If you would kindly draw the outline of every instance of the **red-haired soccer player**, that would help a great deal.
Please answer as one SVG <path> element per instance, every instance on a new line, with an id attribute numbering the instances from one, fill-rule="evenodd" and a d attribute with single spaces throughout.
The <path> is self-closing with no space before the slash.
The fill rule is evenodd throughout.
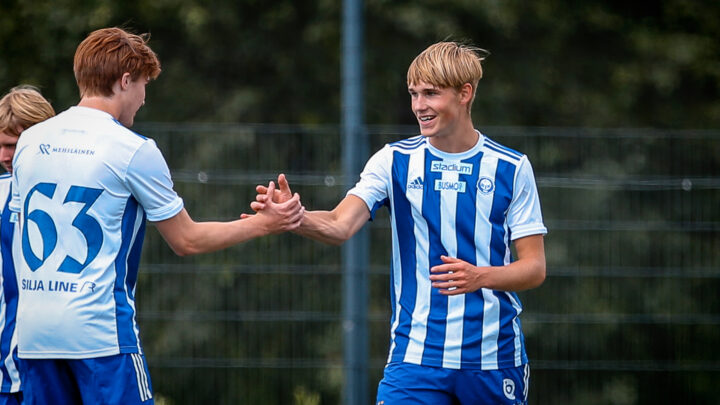
<path id="1" fill-rule="evenodd" d="M 184 208 L 183 201 L 174 191 L 167 163 L 153 141 L 129 130 L 137 111 L 145 103 L 145 86 L 161 72 L 159 60 L 146 43 L 147 36 L 131 34 L 117 27 L 93 31 L 78 47 L 74 59 L 74 70 L 81 97 L 79 105 L 25 131 L 17 146 L 14 163 L 12 208 L 19 211 L 22 228 L 22 257 L 18 258 L 18 275 L 21 285 L 18 321 L 19 355 L 25 366 L 26 403 L 31 404 L 153 404 L 152 391 L 135 315 L 135 287 L 146 219 L 153 222 L 172 249 L 181 256 L 218 250 L 262 235 L 296 229 L 304 211 L 297 195 L 282 204 L 271 204 L 265 215 L 228 222 L 194 222 Z"/>

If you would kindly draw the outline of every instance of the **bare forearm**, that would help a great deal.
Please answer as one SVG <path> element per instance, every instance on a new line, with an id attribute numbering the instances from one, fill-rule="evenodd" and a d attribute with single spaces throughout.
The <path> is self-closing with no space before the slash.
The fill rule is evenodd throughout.
<path id="1" fill-rule="evenodd" d="M 181 256 L 212 252 L 268 234 L 295 230 L 300 225 L 304 212 L 297 197 L 293 197 L 290 201 L 282 204 L 273 204 L 263 213 L 246 218 L 228 222 L 195 222 L 184 209 L 171 218 L 155 223 L 158 230 L 175 253 Z"/>
<path id="2" fill-rule="evenodd" d="M 306 211 L 300 226 L 295 232 L 302 236 L 325 243 L 335 245 L 340 245 L 351 237 L 367 222 L 370 217 L 370 213 L 364 201 L 354 195 L 350 195 L 341 201 L 336 208 L 331 211 Z"/>
<path id="3" fill-rule="evenodd" d="M 531 259 L 525 259 L 514 262 L 506 266 L 497 266 L 484 268 L 485 272 L 482 277 L 483 281 L 483 287 L 490 289 L 504 291 L 522 291 L 538 287 L 544 282 L 546 273 L 545 264 L 545 260 Z"/>
<path id="4" fill-rule="evenodd" d="M 295 232 L 299 235 L 324 243 L 334 245 L 339 245 L 343 243 L 352 236 L 346 227 L 338 225 L 337 216 L 331 211 L 310 211 L 306 213 L 300 226 Z"/>
<path id="5" fill-rule="evenodd" d="M 443 256 L 439 257 L 443 263 L 432 267 L 430 277 L 433 287 L 438 288 L 443 295 L 455 295 L 473 292 L 483 288 L 502 291 L 521 291 L 537 287 L 545 280 L 545 260 L 543 240 L 543 235 L 534 235 L 518 239 L 515 243 L 518 254 L 518 260 L 508 265 L 502 266 L 485 266 L 479 267 L 454 257 Z"/>
<path id="6" fill-rule="evenodd" d="M 181 256 L 185 256 L 212 252 L 224 249 L 233 245 L 245 242 L 254 238 L 266 235 L 269 233 L 264 227 L 257 225 L 254 217 L 245 219 L 228 222 L 193 222 L 187 225 L 188 229 L 176 238 L 166 238 L 168 243 L 175 253 Z"/>

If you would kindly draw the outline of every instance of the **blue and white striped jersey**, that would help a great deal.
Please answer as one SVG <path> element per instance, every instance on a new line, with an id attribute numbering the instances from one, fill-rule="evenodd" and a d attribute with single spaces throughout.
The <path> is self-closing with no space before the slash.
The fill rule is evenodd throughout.
<path id="1" fill-rule="evenodd" d="M 528 362 L 519 317 L 522 307 L 516 293 L 482 289 L 473 293 L 454 296 L 443 296 L 430 284 L 430 267 L 441 264 L 440 255 L 455 257 L 478 266 L 502 266 L 511 263 L 510 241 L 526 236 L 546 233 L 531 165 L 526 156 L 493 141 L 478 132 L 479 140 L 472 149 L 461 153 L 447 153 L 434 148 L 425 137 L 418 136 L 386 145 L 368 161 L 357 185 L 347 193 L 363 199 L 373 215 L 380 206 L 388 205 L 391 216 L 392 240 L 391 302 L 392 310 L 390 348 L 388 362 L 401 362 L 456 369 L 494 369 L 520 366 Z"/>
<path id="2" fill-rule="evenodd" d="M 0 392 L 4 393 L 19 392 L 22 388 L 18 368 L 17 336 L 15 327 L 18 301 L 18 287 L 13 258 L 20 245 L 14 242 L 17 241 L 17 213 L 11 212 L 8 207 L 10 199 L 11 181 L 10 174 L 2 174 L 0 178 L 0 224 L 0 354 Z"/>
<path id="3" fill-rule="evenodd" d="M 174 191 L 167 164 L 154 142 L 127 129 L 105 112 L 85 107 L 72 108 L 24 131 L 18 142 L 13 163 L 13 194 L 10 208 L 20 213 L 21 254 L 15 257 L 20 292 L 17 322 L 19 358 L 92 358 L 124 353 L 142 353 L 135 309 L 135 288 L 146 220 L 159 221 L 173 217 L 183 209 L 183 202 Z"/>

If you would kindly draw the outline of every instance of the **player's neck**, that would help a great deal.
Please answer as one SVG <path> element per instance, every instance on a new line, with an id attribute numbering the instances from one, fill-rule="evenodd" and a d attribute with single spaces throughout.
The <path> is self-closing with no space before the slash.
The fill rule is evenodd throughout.
<path id="1" fill-rule="evenodd" d="M 121 107 L 118 102 L 111 97 L 97 96 L 84 96 L 78 104 L 78 106 L 96 109 L 106 112 L 113 116 L 116 119 L 120 116 Z"/>
<path id="2" fill-rule="evenodd" d="M 463 121 L 453 128 L 448 128 L 446 133 L 436 135 L 429 138 L 430 144 L 437 149 L 449 153 L 460 153 L 472 149 L 477 143 L 479 135 L 473 126 L 472 121 L 468 119 Z"/>

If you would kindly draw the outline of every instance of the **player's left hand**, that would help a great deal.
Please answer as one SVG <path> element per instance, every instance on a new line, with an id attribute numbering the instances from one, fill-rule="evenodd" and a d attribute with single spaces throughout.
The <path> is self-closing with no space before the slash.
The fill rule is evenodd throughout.
<path id="1" fill-rule="evenodd" d="M 465 261 L 455 258 L 441 255 L 442 264 L 434 266 L 430 269 L 432 274 L 429 277 L 432 283 L 432 287 L 439 289 L 440 294 L 445 295 L 456 295 L 474 292 L 482 287 L 482 278 L 484 273 L 481 267 L 475 266 Z"/>

